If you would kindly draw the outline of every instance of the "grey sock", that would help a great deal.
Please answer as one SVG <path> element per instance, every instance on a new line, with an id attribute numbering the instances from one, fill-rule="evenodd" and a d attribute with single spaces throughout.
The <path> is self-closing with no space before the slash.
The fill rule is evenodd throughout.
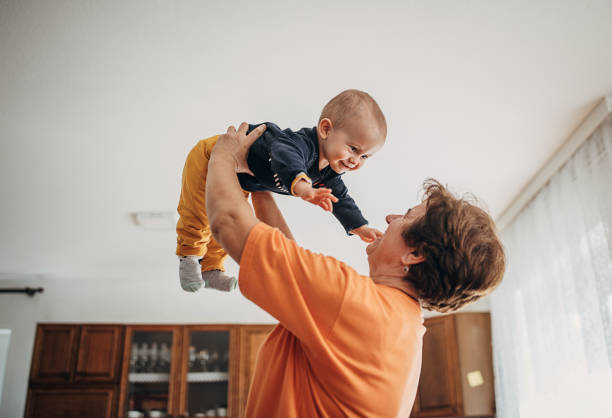
<path id="1" fill-rule="evenodd" d="M 199 262 L 200 257 L 196 256 L 179 256 L 179 276 L 182 289 L 189 292 L 195 292 L 201 288 L 204 282 L 201 273 L 201 266 Z"/>
<path id="2" fill-rule="evenodd" d="M 205 283 L 205 287 L 227 292 L 231 291 L 235 289 L 237 285 L 237 279 L 233 277 L 225 275 L 223 271 L 217 270 L 213 270 L 209 271 L 204 271 L 200 274 Z"/>

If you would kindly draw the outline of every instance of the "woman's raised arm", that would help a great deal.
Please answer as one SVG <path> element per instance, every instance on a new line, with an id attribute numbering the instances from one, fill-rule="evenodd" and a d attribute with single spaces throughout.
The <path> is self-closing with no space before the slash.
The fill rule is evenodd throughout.
<path id="1" fill-rule="evenodd" d="M 246 157 L 251 144 L 265 131 L 265 125 L 261 125 L 247 135 L 248 125 L 242 122 L 237 132 L 233 126 L 229 127 L 226 134 L 220 136 L 212 152 L 208 167 L 206 198 L 206 208 L 212 233 L 215 238 L 235 261 L 239 263 L 249 232 L 259 222 L 244 196 L 236 175 L 237 172 L 249 172 Z"/>
<path id="2" fill-rule="evenodd" d="M 258 219 L 267 224 L 278 229 L 288 238 L 295 241 L 291 231 L 276 203 L 271 192 L 254 192 L 251 196 L 254 210 Z"/>

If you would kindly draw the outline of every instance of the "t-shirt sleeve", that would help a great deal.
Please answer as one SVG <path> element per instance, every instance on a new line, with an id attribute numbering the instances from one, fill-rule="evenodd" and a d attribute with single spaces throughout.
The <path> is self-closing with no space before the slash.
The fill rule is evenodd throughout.
<path id="1" fill-rule="evenodd" d="M 239 286 L 244 296 L 269 313 L 306 345 L 319 343 L 327 337 L 337 318 L 350 280 L 365 280 L 357 272 L 336 259 L 306 250 L 287 238 L 279 230 L 260 222 L 250 231 L 240 262 Z"/>

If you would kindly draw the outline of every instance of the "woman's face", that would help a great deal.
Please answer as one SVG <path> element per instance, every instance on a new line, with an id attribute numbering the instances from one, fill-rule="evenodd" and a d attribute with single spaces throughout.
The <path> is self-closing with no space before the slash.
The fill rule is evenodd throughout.
<path id="1" fill-rule="evenodd" d="M 403 215 L 397 215 L 393 214 L 385 216 L 388 226 L 382 238 L 378 239 L 366 247 L 366 251 L 370 268 L 370 274 L 373 275 L 381 271 L 391 271 L 401 268 L 401 263 L 402 259 L 407 253 L 411 253 L 414 249 L 409 248 L 402 237 L 402 233 L 410 224 L 424 215 L 426 210 L 425 203 L 422 203 L 410 209 Z"/>

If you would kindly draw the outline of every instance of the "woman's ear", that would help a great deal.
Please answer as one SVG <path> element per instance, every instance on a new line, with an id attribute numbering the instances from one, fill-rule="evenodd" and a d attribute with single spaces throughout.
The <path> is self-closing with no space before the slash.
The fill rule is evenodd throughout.
<path id="1" fill-rule="evenodd" d="M 420 254 L 417 250 L 413 248 L 409 248 L 402 258 L 401 261 L 403 265 L 408 266 L 409 266 L 421 263 L 421 262 L 425 261 L 425 257 Z"/>
<path id="2" fill-rule="evenodd" d="M 319 137 L 323 140 L 328 139 L 326 138 L 330 135 L 329 134 L 333 128 L 333 125 L 332 121 L 328 118 L 324 118 L 319 121 L 317 128 Z"/>

